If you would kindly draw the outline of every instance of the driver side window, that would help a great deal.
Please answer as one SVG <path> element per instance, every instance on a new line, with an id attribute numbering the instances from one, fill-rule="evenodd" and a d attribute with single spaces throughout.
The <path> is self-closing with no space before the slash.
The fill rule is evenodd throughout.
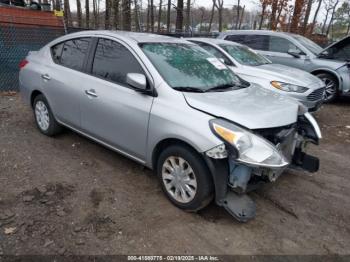
<path id="1" fill-rule="evenodd" d="M 92 74 L 98 77 L 120 84 L 127 86 L 126 79 L 126 75 L 129 73 L 137 73 L 144 74 L 143 70 L 139 63 L 134 56 L 126 47 L 119 43 L 109 39 L 105 39 L 99 38 L 96 50 L 92 70 Z"/>
<path id="2" fill-rule="evenodd" d="M 297 53 L 302 53 L 302 52 L 298 47 L 288 40 L 283 38 L 274 36 L 270 36 L 269 39 L 269 51 L 276 52 L 284 53 L 288 53 L 288 51 L 292 50 Z"/>

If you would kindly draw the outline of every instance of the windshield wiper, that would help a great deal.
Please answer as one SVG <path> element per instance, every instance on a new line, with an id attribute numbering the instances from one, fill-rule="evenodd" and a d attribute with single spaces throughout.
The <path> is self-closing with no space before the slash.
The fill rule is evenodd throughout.
<path id="1" fill-rule="evenodd" d="M 193 92 L 202 93 L 206 91 L 204 90 L 199 88 L 187 86 L 177 86 L 179 87 L 174 87 L 172 88 L 178 91 L 189 92 Z"/>
<path id="2" fill-rule="evenodd" d="M 205 92 L 221 91 L 227 90 L 228 89 L 232 90 L 236 87 L 238 87 L 238 85 L 234 84 L 222 84 L 224 85 L 219 85 L 205 90 Z"/>

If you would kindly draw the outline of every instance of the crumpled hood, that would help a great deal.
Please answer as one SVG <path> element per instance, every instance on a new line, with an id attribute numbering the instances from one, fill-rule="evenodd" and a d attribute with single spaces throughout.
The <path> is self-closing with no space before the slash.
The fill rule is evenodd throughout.
<path id="1" fill-rule="evenodd" d="M 281 81 L 301 86 L 306 86 L 315 84 L 321 81 L 315 76 L 305 71 L 295 68 L 283 65 L 277 64 L 266 64 L 259 66 L 253 67 L 249 67 L 249 70 L 255 70 L 255 75 L 261 76 L 265 78 L 268 77 L 271 82 L 272 80 Z"/>
<path id="2" fill-rule="evenodd" d="M 293 100 L 285 96 L 280 95 L 265 89 L 257 85 L 253 84 L 250 87 L 237 90 L 222 92 L 194 93 L 182 92 L 187 102 L 191 107 L 215 116 L 227 119 L 240 125 L 250 129 L 254 129 L 278 127 L 288 125 L 296 122 L 299 108 L 299 104 Z"/>

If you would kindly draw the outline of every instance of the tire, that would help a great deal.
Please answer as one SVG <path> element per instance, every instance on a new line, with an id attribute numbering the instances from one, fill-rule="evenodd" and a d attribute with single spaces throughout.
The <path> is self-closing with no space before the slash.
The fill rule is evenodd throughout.
<path id="1" fill-rule="evenodd" d="M 326 87 L 325 95 L 324 100 L 325 103 L 329 103 L 335 101 L 337 98 L 339 94 L 339 86 L 338 81 L 334 75 L 327 73 L 320 73 L 316 75 L 319 78 L 325 83 Z"/>
<path id="2" fill-rule="evenodd" d="M 165 149 L 160 155 L 157 162 L 157 175 L 163 191 L 169 200 L 177 207 L 187 211 L 194 212 L 199 210 L 208 205 L 213 198 L 213 194 L 214 188 L 212 179 L 209 170 L 201 156 L 196 151 L 185 145 L 172 145 Z M 179 184 L 178 190 L 171 182 Z M 192 189 L 192 194 L 190 194 L 190 189 Z M 179 189 L 181 186 L 183 190 Z"/>
<path id="3" fill-rule="evenodd" d="M 59 134 L 62 130 L 62 128 L 55 119 L 50 108 L 48 103 L 45 97 L 41 94 L 35 97 L 33 104 L 34 120 L 35 118 L 36 125 L 40 132 L 45 135 L 49 136 L 53 136 Z"/>

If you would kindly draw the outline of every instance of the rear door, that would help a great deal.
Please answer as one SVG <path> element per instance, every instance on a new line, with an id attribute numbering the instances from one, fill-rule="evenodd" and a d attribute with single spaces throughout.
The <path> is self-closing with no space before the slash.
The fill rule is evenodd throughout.
<path id="1" fill-rule="evenodd" d="M 305 56 L 301 55 L 300 58 L 292 56 L 293 55 L 288 54 L 288 51 L 293 50 L 293 52 L 302 54 L 303 52 L 293 43 L 289 39 L 277 36 L 267 36 L 268 45 L 266 49 L 259 52 L 264 55 L 270 59 L 273 63 L 286 65 L 303 69 L 305 65 Z"/>
<path id="2" fill-rule="evenodd" d="M 60 121 L 72 127 L 76 128 L 80 128 L 80 101 L 83 90 L 83 83 L 85 83 L 84 63 L 86 62 L 89 46 L 92 38 L 86 37 L 73 39 L 57 44 L 51 48 L 51 53 L 53 62 L 48 64 L 48 65 L 43 71 L 41 76 L 45 95 L 47 98 L 56 118 Z"/>
<path id="3" fill-rule="evenodd" d="M 126 83 L 126 77 L 127 73 L 138 73 L 146 75 L 140 63 L 140 61 L 128 47 L 121 42 L 105 38 L 99 38 L 96 44 L 96 49 L 91 64 L 88 77 L 84 83 L 81 83 L 84 89 L 82 97 L 81 109 L 82 125 L 83 131 L 90 135 L 130 156 L 142 161 L 145 159 L 146 146 L 149 116 L 154 97 L 149 95 L 137 92 Z"/>

